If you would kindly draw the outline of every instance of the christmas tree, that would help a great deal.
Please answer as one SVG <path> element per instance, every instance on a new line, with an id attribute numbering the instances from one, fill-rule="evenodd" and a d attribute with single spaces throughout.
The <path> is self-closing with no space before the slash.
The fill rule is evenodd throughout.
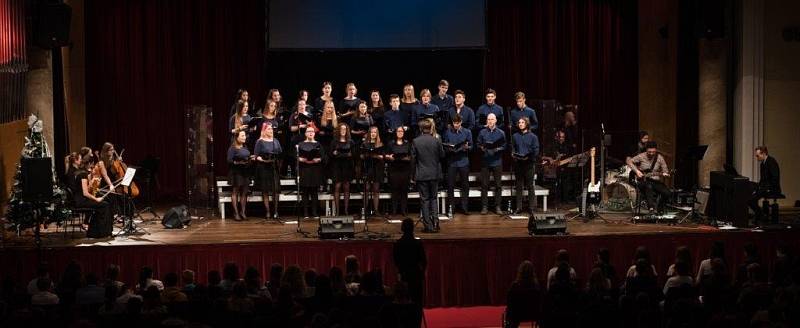
<path id="1" fill-rule="evenodd" d="M 7 217 L 17 231 L 33 227 L 41 223 L 56 222 L 61 222 L 71 213 L 64 207 L 64 192 L 58 185 L 56 181 L 55 167 L 51 164 L 52 176 L 52 196 L 50 202 L 24 202 L 22 195 L 23 191 L 21 163 L 23 158 L 53 158 L 43 136 L 43 123 L 35 115 L 31 115 L 28 120 L 28 134 L 25 138 L 25 143 L 21 153 L 21 158 L 17 165 L 11 192 Z"/>

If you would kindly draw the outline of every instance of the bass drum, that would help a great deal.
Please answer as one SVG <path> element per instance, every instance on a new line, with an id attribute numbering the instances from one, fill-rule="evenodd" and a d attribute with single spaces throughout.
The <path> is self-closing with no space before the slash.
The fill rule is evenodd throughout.
<path id="1" fill-rule="evenodd" d="M 609 185 L 605 189 L 607 197 L 607 209 L 614 211 L 624 211 L 631 210 L 637 198 L 637 189 L 633 186 L 626 182 L 618 181 Z"/>

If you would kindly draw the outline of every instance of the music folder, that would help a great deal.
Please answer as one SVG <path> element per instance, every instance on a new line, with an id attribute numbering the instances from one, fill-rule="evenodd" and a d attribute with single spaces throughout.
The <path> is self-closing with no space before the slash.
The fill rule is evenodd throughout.
<path id="1" fill-rule="evenodd" d="M 304 158 L 308 160 L 311 160 L 316 158 L 320 158 L 321 156 L 319 147 L 315 147 L 310 149 L 303 149 L 302 146 L 299 150 L 299 155 Z"/>
<path id="2" fill-rule="evenodd" d="M 483 144 L 483 148 L 486 150 L 496 149 L 499 148 L 505 144 L 504 140 L 500 139 L 490 143 L 485 143 Z"/>
<path id="3" fill-rule="evenodd" d="M 443 142 L 443 147 L 444 147 L 449 150 L 453 151 L 461 149 L 467 142 L 466 140 L 456 144 L 444 143 Z"/>

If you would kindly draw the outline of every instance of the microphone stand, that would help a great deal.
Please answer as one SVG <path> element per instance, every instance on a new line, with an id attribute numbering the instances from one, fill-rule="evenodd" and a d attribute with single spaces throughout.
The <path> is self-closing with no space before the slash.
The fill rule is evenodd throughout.
<path id="1" fill-rule="evenodd" d="M 301 223 L 302 217 L 300 211 L 301 204 L 300 204 L 302 196 L 300 190 L 300 179 L 299 160 L 300 156 L 299 151 L 299 143 L 295 145 L 296 151 L 296 180 L 295 178 L 296 186 L 297 196 L 295 204 L 295 208 L 297 215 L 297 220 L 296 233 L 300 234 L 305 238 L 309 238 L 310 234 L 307 232 L 302 230 Z"/>

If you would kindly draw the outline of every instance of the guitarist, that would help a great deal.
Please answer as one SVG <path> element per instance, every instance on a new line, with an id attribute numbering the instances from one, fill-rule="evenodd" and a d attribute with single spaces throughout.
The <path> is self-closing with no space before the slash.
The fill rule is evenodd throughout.
<path id="1" fill-rule="evenodd" d="M 574 199 L 576 190 L 578 190 L 576 185 L 574 170 L 558 165 L 559 161 L 574 155 L 576 151 L 572 144 L 568 144 L 566 134 L 564 130 L 556 130 L 554 137 L 554 142 L 548 145 L 542 157 L 543 169 L 543 178 L 547 181 L 558 186 L 557 194 L 560 200 Z"/>
<path id="2" fill-rule="evenodd" d="M 648 141 L 645 145 L 645 151 L 637 155 L 626 160 L 628 166 L 632 169 L 631 180 L 636 181 L 640 192 L 644 192 L 648 205 L 648 209 L 651 214 L 657 209 L 659 212 L 663 210 L 663 206 L 667 200 L 671 197 L 670 191 L 660 179 L 669 176 L 669 170 L 663 156 L 658 151 L 656 142 Z M 656 199 L 658 195 L 662 196 L 657 203 Z"/>

